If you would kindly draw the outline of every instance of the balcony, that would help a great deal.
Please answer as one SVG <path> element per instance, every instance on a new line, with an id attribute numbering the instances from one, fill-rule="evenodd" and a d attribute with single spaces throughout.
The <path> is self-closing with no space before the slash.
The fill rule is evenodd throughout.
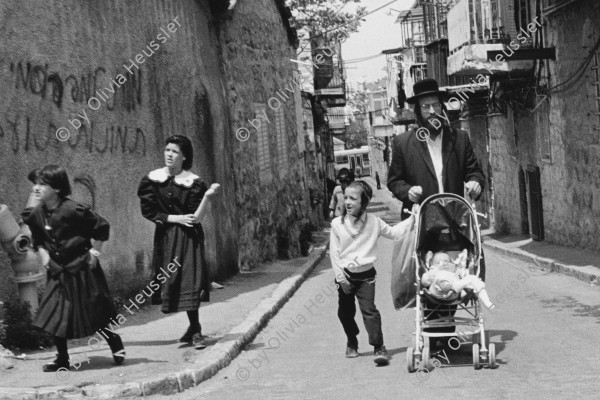
<path id="1" fill-rule="evenodd" d="M 331 131 L 334 135 L 342 135 L 346 133 L 346 127 L 349 123 L 348 118 L 345 113 L 345 107 L 330 107 L 327 112 L 328 116 L 328 124 Z"/>
<path id="2" fill-rule="evenodd" d="M 518 49 L 532 48 L 532 30 L 528 32 L 518 25 L 520 21 L 535 20 L 528 15 L 523 15 L 523 10 L 516 11 L 513 1 L 491 0 L 459 0 L 447 13 L 449 56 L 447 66 L 447 75 L 475 75 L 479 74 L 488 75 L 498 72 L 506 72 L 525 71 L 531 68 L 533 64 L 533 60 L 513 56 Z M 488 60 L 489 52 L 499 56 Z"/>
<path id="3" fill-rule="evenodd" d="M 334 65 L 332 69 L 333 71 L 333 76 L 325 86 L 315 86 L 315 95 L 319 97 L 319 100 L 325 100 L 327 107 L 342 107 L 346 105 L 346 96 L 344 72 L 342 67 Z"/>

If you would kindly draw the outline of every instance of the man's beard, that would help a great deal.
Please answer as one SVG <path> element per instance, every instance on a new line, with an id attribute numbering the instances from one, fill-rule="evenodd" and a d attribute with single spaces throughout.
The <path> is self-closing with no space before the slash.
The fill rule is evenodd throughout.
<path id="1" fill-rule="evenodd" d="M 442 131 L 443 127 L 443 120 L 440 118 L 434 115 L 435 116 L 431 116 L 425 121 L 425 126 L 430 132 L 434 132 L 438 134 Z"/>

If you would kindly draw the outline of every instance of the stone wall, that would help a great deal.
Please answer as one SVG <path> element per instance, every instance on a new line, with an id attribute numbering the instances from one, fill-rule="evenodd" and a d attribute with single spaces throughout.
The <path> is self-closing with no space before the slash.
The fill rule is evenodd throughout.
<path id="1" fill-rule="evenodd" d="M 485 185 L 483 193 L 476 204 L 476 208 L 478 212 L 489 215 L 493 215 L 492 210 L 490 183 L 490 172 L 487 148 L 487 125 L 486 118 L 478 116 L 461 122 L 461 128 L 467 131 L 471 140 L 474 152 L 482 167 L 485 179 Z M 489 218 L 479 218 L 478 221 L 483 229 L 488 228 L 491 222 Z"/>
<path id="2" fill-rule="evenodd" d="M 387 182 L 389 166 L 384 160 L 384 155 L 385 143 L 384 138 L 375 138 L 369 140 L 370 153 L 371 169 L 371 176 L 374 180 L 376 172 L 379 174 L 380 180 L 382 187 L 387 187 Z M 391 146 L 392 139 L 390 137 L 389 141 Z"/>
<path id="3" fill-rule="evenodd" d="M 147 283 L 154 225 L 141 216 L 136 190 L 142 175 L 163 165 L 164 139 L 173 134 L 186 134 L 193 140 L 195 152 L 193 170 L 208 183 L 220 182 L 224 187 L 205 225 L 207 258 L 214 279 L 233 274 L 238 269 L 237 230 L 238 205 L 254 202 L 263 195 L 258 191 L 253 198 L 241 187 L 252 184 L 255 160 L 248 156 L 248 146 L 233 139 L 228 108 L 230 96 L 223 82 L 223 65 L 218 32 L 207 1 L 185 0 L 174 2 L 164 0 L 83 2 L 74 0 L 21 2 L 8 0 L 0 4 L 0 89 L 3 94 L 0 104 L 0 202 L 5 203 L 16 213 L 22 209 L 31 187 L 25 176 L 32 169 L 52 162 L 67 166 L 74 188 L 73 198 L 90 204 L 111 223 L 111 238 L 104 246 L 101 260 L 113 290 L 124 295 Z M 248 19 L 248 31 L 240 28 L 236 33 L 251 42 L 253 33 L 260 29 L 263 38 L 274 33 L 267 31 L 283 24 L 274 2 L 265 2 L 270 25 L 261 25 L 257 19 Z M 238 69 L 245 72 L 243 77 L 257 86 L 260 79 L 274 72 L 274 63 L 266 57 L 257 65 L 248 65 L 241 56 Z M 8 279 L 8 263 L 3 254 L 1 259 L 0 292 L 6 293 L 14 288 Z M 277 206 L 259 200 L 261 207 L 276 213 L 287 207 L 282 199 Z M 55 133 L 61 126 L 70 130 L 67 141 L 59 141 Z M 286 41 L 282 39 L 284 50 L 263 56 L 288 56 Z M 235 45 L 236 36 L 226 46 L 244 52 L 247 45 Z M 256 42 L 255 48 L 268 48 L 276 39 L 268 44 Z M 264 214 L 249 216 L 259 222 Z M 247 168 L 240 168 L 240 162 L 248 162 Z M 239 158 L 234 170 L 233 156 Z M 239 2 L 247 8 L 249 2 Z M 250 101 L 249 92 L 243 96 Z"/>
<path id="4" fill-rule="evenodd" d="M 299 97 L 293 95 L 299 91 L 297 65 L 289 60 L 296 58 L 296 50 L 288 39 L 288 34 L 274 0 L 239 1 L 230 18 L 219 21 L 219 37 L 222 44 L 222 65 L 229 110 L 229 119 L 234 131 L 244 128 L 248 130 L 249 137 L 246 141 L 232 140 L 233 162 L 229 175 L 235 186 L 234 206 L 238 216 L 235 229 L 239 239 L 239 266 L 244 269 L 250 269 L 264 261 L 299 255 L 299 235 L 302 224 L 308 222 L 306 203 L 307 187 L 302 175 L 302 161 L 299 157 L 295 103 Z M 283 116 L 284 140 L 278 133 L 277 113 Z M 266 112 L 266 117 L 259 117 L 254 113 L 257 106 Z M 269 162 L 269 167 L 260 172 L 260 163 Z M 259 138 L 261 134 L 266 136 L 262 148 Z"/>
<path id="5" fill-rule="evenodd" d="M 496 229 L 512 233 L 522 233 L 523 225 L 527 220 L 522 217 L 524 191 L 519 189 L 519 171 L 534 166 L 540 167 L 545 239 L 551 242 L 593 249 L 600 249 L 600 150 L 600 116 L 594 114 L 600 111 L 595 100 L 595 85 L 597 81 L 592 60 L 576 84 L 561 86 L 564 91 L 553 91 L 549 97 L 531 95 L 527 100 L 528 109 L 519 105 L 504 116 L 492 116 L 488 118 L 491 142 L 490 146 L 494 184 Z M 569 6 L 548 18 L 546 43 L 556 47 L 556 61 L 549 61 L 550 87 L 562 83 L 574 74 L 600 36 L 596 26 L 600 15 L 600 2 L 585 2 L 583 7 Z M 544 76 L 548 75 L 547 69 L 542 69 Z"/>

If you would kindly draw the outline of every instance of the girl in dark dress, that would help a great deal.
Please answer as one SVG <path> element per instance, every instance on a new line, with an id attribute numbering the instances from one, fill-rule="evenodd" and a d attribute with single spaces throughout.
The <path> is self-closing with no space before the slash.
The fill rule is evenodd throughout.
<path id="1" fill-rule="evenodd" d="M 89 206 L 75 202 L 66 197 L 72 193 L 65 168 L 55 165 L 51 165 L 31 171 L 27 178 L 33 183 L 33 190 L 22 216 L 24 221 L 31 230 L 34 246 L 46 255 L 47 280 L 46 288 L 36 317 L 33 325 L 43 329 L 53 335 L 58 354 L 54 361 L 43 366 L 43 371 L 52 372 L 62 368 L 70 369 L 66 340 L 90 336 L 97 332 L 106 339 L 113 353 L 114 362 L 118 365 L 124 361 L 125 353 L 120 336 L 106 329 L 116 315 L 107 284 L 98 260 L 99 252 L 92 247 L 91 240 L 106 241 L 109 236 L 109 225 L 106 220 L 91 210 Z"/>
<path id="2" fill-rule="evenodd" d="M 141 203 L 141 212 L 145 218 L 155 223 L 154 247 L 152 264 L 155 276 L 161 273 L 161 269 L 176 260 L 181 266 L 168 278 L 162 277 L 160 291 L 153 295 L 153 304 L 162 304 L 162 313 L 186 311 L 190 325 L 179 341 L 193 344 L 198 350 L 207 346 L 201 331 L 198 310 L 201 301 L 209 301 L 209 293 L 210 285 L 207 265 L 204 258 L 204 235 L 202 227 L 194 215 L 204 196 L 212 193 L 207 191 L 207 185 L 196 175 L 190 172 L 193 160 L 193 148 L 190 140 L 186 136 L 177 135 L 167 138 L 164 154 L 166 166 L 151 172 L 143 178 L 139 186 L 138 193 Z"/>

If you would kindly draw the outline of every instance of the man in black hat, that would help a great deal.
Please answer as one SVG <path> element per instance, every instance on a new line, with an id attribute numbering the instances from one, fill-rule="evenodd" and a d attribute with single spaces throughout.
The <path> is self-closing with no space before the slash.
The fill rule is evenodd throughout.
<path id="1" fill-rule="evenodd" d="M 407 99 L 408 104 L 414 104 L 418 128 L 394 137 L 392 148 L 392 160 L 388 177 L 388 188 L 403 204 L 402 208 L 410 210 L 413 204 L 417 203 L 434 194 L 443 192 L 456 194 L 463 197 L 465 188 L 471 197 L 478 199 L 484 187 L 484 177 L 482 169 L 473 151 L 467 131 L 451 128 L 444 103 L 448 98 L 448 93 L 439 90 L 437 82 L 433 79 L 425 79 L 414 84 L 414 96 Z M 409 215 L 402 212 L 402 219 L 406 219 Z"/>
<path id="2" fill-rule="evenodd" d="M 416 83 L 413 88 L 414 96 L 407 99 L 407 103 L 414 104 L 414 112 L 416 116 L 418 128 L 399 135 L 394 138 L 392 148 L 392 160 L 388 177 L 388 188 L 403 204 L 401 208 L 411 210 L 413 205 L 436 193 L 453 193 L 462 197 L 466 189 L 469 195 L 475 199 L 479 198 L 484 186 L 484 177 L 482 169 L 475 155 L 467 132 L 453 128 L 449 122 L 444 103 L 449 97 L 447 93 L 439 90 L 437 82 L 433 79 L 425 79 Z M 454 315 L 457 306 L 439 307 L 438 311 L 430 313 L 427 319 L 436 319 L 441 317 Z M 431 332 L 454 332 L 454 327 L 427 328 Z M 482 258 L 480 265 L 480 279 L 485 280 L 485 265 Z M 402 220 L 410 216 L 402 211 Z"/>

